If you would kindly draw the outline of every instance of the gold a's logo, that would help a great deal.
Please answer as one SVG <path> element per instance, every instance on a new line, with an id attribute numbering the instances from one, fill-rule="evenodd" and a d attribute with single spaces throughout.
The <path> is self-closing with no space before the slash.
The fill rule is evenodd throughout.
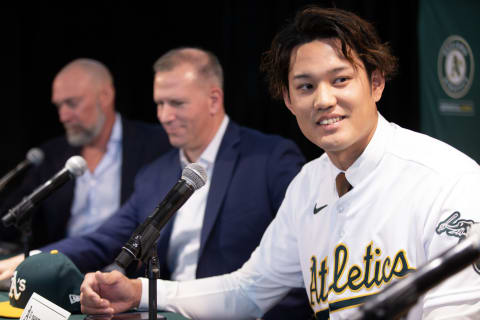
<path id="1" fill-rule="evenodd" d="M 10 298 L 14 298 L 17 302 L 19 300 L 22 292 L 25 291 L 26 287 L 26 279 L 17 279 L 17 271 L 15 271 L 11 279 L 11 283 L 10 287 L 9 296 Z M 17 284 L 18 286 L 18 291 L 17 288 Z"/>

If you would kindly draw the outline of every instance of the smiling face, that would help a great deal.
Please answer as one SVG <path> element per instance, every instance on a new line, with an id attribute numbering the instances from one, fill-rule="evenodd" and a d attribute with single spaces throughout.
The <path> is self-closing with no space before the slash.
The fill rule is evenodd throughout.
<path id="1" fill-rule="evenodd" d="M 171 144 L 176 147 L 183 149 L 190 161 L 195 161 L 212 140 L 221 122 L 222 102 L 223 94 L 220 88 L 214 85 L 207 79 L 202 78 L 198 73 L 193 65 L 184 62 L 169 71 L 156 72 L 154 82 L 154 100 L 157 105 L 157 117 L 167 133 Z"/>
<path id="2" fill-rule="evenodd" d="M 313 41 L 299 46 L 292 51 L 288 78 L 289 92 L 284 91 L 284 100 L 286 105 L 295 116 L 302 132 L 309 140 L 324 150 L 335 165 L 342 170 L 347 169 L 361 154 L 372 137 L 376 127 L 378 117 L 376 103 L 381 97 L 385 82 L 384 78 L 378 71 L 374 71 L 370 82 L 363 65 L 356 56 L 357 66 L 355 67 L 342 56 L 337 49 L 338 41 L 331 39 L 322 39 Z"/>

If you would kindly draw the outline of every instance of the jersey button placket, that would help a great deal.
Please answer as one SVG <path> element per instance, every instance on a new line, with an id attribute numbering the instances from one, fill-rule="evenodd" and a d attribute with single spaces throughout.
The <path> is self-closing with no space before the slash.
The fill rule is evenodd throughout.
<path id="1" fill-rule="evenodd" d="M 348 205 L 345 201 L 341 201 L 341 199 L 337 205 L 337 212 L 339 216 L 339 218 L 341 222 L 341 227 L 339 231 L 339 237 L 342 241 L 345 236 L 346 232 L 345 231 L 345 222 Z"/>

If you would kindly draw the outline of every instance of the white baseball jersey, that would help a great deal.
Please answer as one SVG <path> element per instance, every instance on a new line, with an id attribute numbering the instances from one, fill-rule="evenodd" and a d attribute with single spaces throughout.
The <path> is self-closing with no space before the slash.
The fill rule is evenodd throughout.
<path id="1" fill-rule="evenodd" d="M 335 177 L 340 172 L 325 155 L 307 164 L 289 186 L 285 199 L 276 217 L 265 233 L 260 245 L 246 264 L 235 273 L 193 282 L 179 283 L 160 281 L 159 286 L 159 305 L 194 318 L 219 318 L 240 319 L 259 316 L 285 295 L 290 287 L 304 286 L 311 305 L 319 319 L 346 319 L 365 298 L 378 292 L 391 282 L 407 276 L 410 272 L 457 243 L 474 222 L 480 222 L 480 168 L 474 161 L 448 145 L 427 136 L 401 128 L 380 116 L 376 132 L 364 152 L 345 173 L 353 189 L 339 199 L 335 186 Z M 409 319 L 420 319 L 424 313 L 441 306 L 471 304 L 480 301 L 480 275 L 472 265 L 429 291 L 409 313 Z M 146 302 L 146 293 L 141 299 Z"/>

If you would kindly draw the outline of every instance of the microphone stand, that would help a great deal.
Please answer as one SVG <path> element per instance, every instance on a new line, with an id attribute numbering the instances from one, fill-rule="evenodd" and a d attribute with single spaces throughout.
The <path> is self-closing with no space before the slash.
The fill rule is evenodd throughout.
<path id="1" fill-rule="evenodd" d="M 25 259 L 29 257 L 30 251 L 30 244 L 32 236 L 32 219 L 30 216 L 21 223 L 19 223 L 15 224 L 16 228 L 21 232 L 21 241 L 23 246 L 23 250 Z"/>
<path id="2" fill-rule="evenodd" d="M 159 261 L 157 251 L 157 244 L 155 243 L 151 248 L 148 260 L 147 269 L 146 273 L 149 281 L 149 302 L 148 300 L 149 305 L 148 310 L 149 308 L 149 320 L 157 320 L 157 279 L 160 279 L 160 272 Z"/>
<path id="3" fill-rule="evenodd" d="M 24 202 L 22 199 L 22 202 L 14 208 L 10 209 L 6 215 L 2 219 L 3 224 L 6 226 L 5 221 L 8 221 L 15 226 L 15 228 L 21 232 L 21 242 L 23 247 L 24 257 L 28 258 L 30 254 L 30 244 L 32 236 L 32 218 L 31 214 L 32 213 L 28 214 L 30 210 L 34 207 L 31 201 Z M 17 215 L 10 216 L 11 212 L 18 212 Z M 9 220 L 5 220 L 8 215 Z M 14 220 L 14 222 L 11 221 Z"/>
<path id="4" fill-rule="evenodd" d="M 146 277 L 148 278 L 149 286 L 149 295 L 148 308 L 149 320 L 163 320 L 165 317 L 157 315 L 157 279 L 160 279 L 160 271 L 159 260 L 157 250 L 157 241 L 151 242 L 153 240 L 152 236 L 148 236 L 142 235 L 142 232 L 139 232 L 129 240 L 131 246 L 130 248 L 135 250 L 135 253 L 131 252 L 131 254 L 136 261 L 140 260 L 147 266 L 146 273 Z M 129 319 L 125 317 L 121 319 Z M 142 249 L 149 249 L 146 251 Z"/>
<path id="5" fill-rule="evenodd" d="M 157 253 L 157 242 L 160 236 L 160 231 L 177 211 L 197 189 L 201 187 L 205 184 L 207 177 L 205 169 L 196 163 L 187 165 L 182 172 L 182 178 L 178 181 L 152 213 L 143 223 L 138 226 L 131 237 L 123 247 L 115 260 L 116 264 L 126 269 L 133 260 L 139 260 L 147 265 L 147 276 L 149 280 L 149 320 L 155 320 L 159 319 L 157 315 L 157 281 L 160 277 L 160 271 Z"/>

